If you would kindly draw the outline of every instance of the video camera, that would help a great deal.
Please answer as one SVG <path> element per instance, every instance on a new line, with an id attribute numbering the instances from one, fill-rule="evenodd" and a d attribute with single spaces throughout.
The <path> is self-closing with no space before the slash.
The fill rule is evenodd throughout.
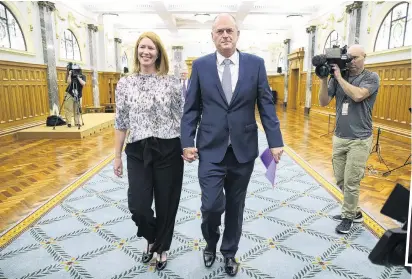
<path id="1" fill-rule="evenodd" d="M 331 66 L 331 64 L 335 64 L 339 66 L 342 76 L 346 75 L 348 71 L 347 64 L 351 62 L 352 58 L 347 54 L 347 47 L 346 45 L 340 49 L 339 46 L 334 46 L 330 48 L 325 49 L 325 54 L 317 55 L 312 58 L 312 65 L 316 67 L 315 69 L 315 73 L 318 77 L 323 78 L 327 77 L 329 75 L 333 76 L 334 71 Z"/>
<path id="2" fill-rule="evenodd" d="M 78 77 L 76 76 L 82 75 L 82 70 L 80 66 L 71 62 L 69 62 L 66 68 L 67 68 L 67 73 L 69 73 L 69 71 L 72 71 L 71 76 L 72 79 Z"/>
<path id="3" fill-rule="evenodd" d="M 396 184 L 394 189 L 385 203 L 381 210 L 381 213 L 403 224 L 402 227 L 387 230 L 378 242 L 369 255 L 369 260 L 374 264 L 384 266 L 405 266 L 407 239 L 408 216 L 409 206 L 409 198 L 410 194 L 409 190 L 404 187 L 400 184 Z M 410 274 L 411 270 L 409 267 L 405 267 Z M 408 253 L 412 252 L 410 249 Z"/>

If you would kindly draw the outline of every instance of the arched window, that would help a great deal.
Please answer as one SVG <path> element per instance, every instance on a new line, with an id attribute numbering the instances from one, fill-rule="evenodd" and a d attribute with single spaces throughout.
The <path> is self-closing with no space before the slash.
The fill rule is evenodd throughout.
<path id="1" fill-rule="evenodd" d="M 378 51 L 411 45 L 411 30 L 410 21 L 411 17 L 409 11 L 409 2 L 403 2 L 394 6 L 388 13 L 382 22 L 379 28 L 378 34 L 376 38 L 374 47 L 374 51 Z"/>
<path id="2" fill-rule="evenodd" d="M 61 38 L 60 43 L 60 57 L 68 60 L 81 61 L 81 55 L 79 45 L 77 40 L 74 34 L 68 29 L 67 28 L 64 32 L 64 36 Z"/>
<path id="3" fill-rule="evenodd" d="M 4 4 L 0 2 L 0 47 L 26 51 L 26 43 L 20 26 L 14 15 L 11 12 Z"/>
<path id="4" fill-rule="evenodd" d="M 341 40 L 336 30 L 333 30 L 329 35 L 325 43 L 323 52 L 325 52 L 325 49 L 328 48 L 332 48 L 333 46 L 340 45 L 338 46 L 343 47 L 339 44 L 341 44 Z"/>

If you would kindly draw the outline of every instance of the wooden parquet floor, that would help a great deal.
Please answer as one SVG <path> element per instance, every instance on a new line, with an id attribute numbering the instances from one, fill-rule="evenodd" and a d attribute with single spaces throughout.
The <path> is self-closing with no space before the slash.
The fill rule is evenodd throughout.
<path id="1" fill-rule="evenodd" d="M 40 206 L 112 153 L 114 144 L 114 130 L 110 128 L 104 130 L 100 133 L 81 140 L 26 140 L 16 141 L 11 136 L 0 137 L 0 233 L 5 230 Z M 331 135 L 324 137 L 319 136 L 327 131 L 327 124 L 313 117 L 307 118 L 295 111 L 284 112 L 278 108 L 278 115 L 280 120 L 285 143 L 306 161 L 319 173 L 334 184 L 331 162 Z M 362 182 L 361 189 L 361 206 L 382 224 L 388 227 L 397 226 L 392 220 L 383 216 L 379 212 L 383 204 L 397 181 L 409 188 L 410 180 L 410 165 L 409 167 L 397 171 L 385 178 L 380 175 L 368 174 Z M 386 138 L 381 138 L 382 155 L 390 167 L 402 164 L 411 151 L 409 146 Z M 376 153 L 370 156 L 369 163 L 378 170 L 383 171 L 384 167 L 377 159 Z"/>
<path id="2" fill-rule="evenodd" d="M 333 184 L 335 183 L 331 161 L 332 155 L 332 134 L 320 137 L 328 132 L 328 125 L 325 121 L 313 116 L 305 117 L 303 111 L 291 110 L 284 112 L 282 108 L 278 107 L 277 114 L 281 123 L 281 128 L 285 144 L 292 149 L 303 159 L 310 164 L 312 168 L 327 180 Z M 399 183 L 410 189 L 411 177 L 411 164 L 394 172 L 390 175 L 384 178 L 381 174 L 387 170 L 384 164 L 380 163 L 377 153 L 372 153 L 369 158 L 367 164 L 370 170 L 367 170 L 364 178 L 361 183 L 360 198 L 360 207 L 372 216 L 379 223 L 387 228 L 398 227 L 398 224 L 391 219 L 381 214 L 380 210 L 396 184 Z M 411 152 L 410 145 L 386 138 L 381 135 L 380 139 L 381 155 L 389 168 L 394 168 L 403 164 Z M 332 130 L 334 125 L 331 120 L 330 130 Z M 375 134 L 373 146 L 377 143 Z M 257 119 L 261 120 L 257 114 Z"/>
<path id="3" fill-rule="evenodd" d="M 110 128 L 82 140 L 23 140 L 17 141 L 10 136 L 0 137 L 0 233 L 30 213 L 80 177 L 108 156 L 113 153 L 114 139 L 114 130 Z"/>

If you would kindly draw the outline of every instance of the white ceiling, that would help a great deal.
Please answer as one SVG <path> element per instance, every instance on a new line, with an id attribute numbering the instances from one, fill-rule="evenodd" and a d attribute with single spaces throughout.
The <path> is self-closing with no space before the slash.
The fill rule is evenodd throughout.
<path id="1" fill-rule="evenodd" d="M 242 33 L 249 31 L 255 36 L 275 36 L 284 39 L 284 36 L 291 27 L 308 22 L 314 14 L 319 12 L 321 8 L 340 5 L 336 2 L 321 0 L 289 0 L 285 1 L 263 0 L 146 0 L 133 1 L 80 0 L 70 0 L 82 6 L 85 10 L 96 15 L 103 15 L 103 18 L 110 20 L 125 42 L 131 37 L 133 41 L 140 32 L 151 30 L 155 31 L 160 35 L 188 39 L 193 38 L 197 39 L 202 34 L 203 38 L 205 33 L 209 41 L 211 25 L 214 18 L 218 13 L 227 12 L 235 16 Z M 210 14 L 204 22 L 194 15 L 199 14 Z M 63 1 L 67 5 L 70 1 Z"/>

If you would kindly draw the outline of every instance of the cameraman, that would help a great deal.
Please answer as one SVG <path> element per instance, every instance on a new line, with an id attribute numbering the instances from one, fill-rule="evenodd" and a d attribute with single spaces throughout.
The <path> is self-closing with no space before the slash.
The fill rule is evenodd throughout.
<path id="1" fill-rule="evenodd" d="M 67 83 L 69 84 L 66 90 L 67 93 L 70 93 L 67 95 L 66 93 L 65 109 L 65 113 L 67 124 L 70 129 L 71 125 L 73 114 L 74 116 L 74 121 L 76 126 L 80 125 L 79 122 L 79 116 L 80 108 L 79 106 L 81 101 L 82 95 L 82 90 L 86 82 L 86 77 L 82 73 L 80 69 L 79 75 L 73 76 L 73 71 L 69 70 L 67 77 Z"/>
<path id="2" fill-rule="evenodd" d="M 336 228 L 337 233 L 348 233 L 352 227 L 354 222 L 359 223 L 363 222 L 363 217 L 360 209 L 358 205 L 359 201 L 360 182 L 364 176 L 366 164 L 371 150 L 373 138 L 372 117 L 372 112 L 379 88 L 379 77 L 376 73 L 365 69 L 364 66 L 366 54 L 364 48 L 360 45 L 353 45 L 348 50 L 348 55 L 353 59 L 348 65 L 348 77 L 346 81 L 342 76 L 338 65 L 331 65 L 334 71 L 334 78 L 331 78 L 328 83 L 327 78 L 321 78 L 319 97 L 319 102 L 321 106 L 327 106 L 334 97 L 336 98 L 336 121 L 335 130 L 333 138 L 333 150 L 332 161 L 334 173 L 337 184 L 343 192 L 344 197 L 342 209 L 342 214 L 334 216 L 333 219 L 341 223 Z"/>

